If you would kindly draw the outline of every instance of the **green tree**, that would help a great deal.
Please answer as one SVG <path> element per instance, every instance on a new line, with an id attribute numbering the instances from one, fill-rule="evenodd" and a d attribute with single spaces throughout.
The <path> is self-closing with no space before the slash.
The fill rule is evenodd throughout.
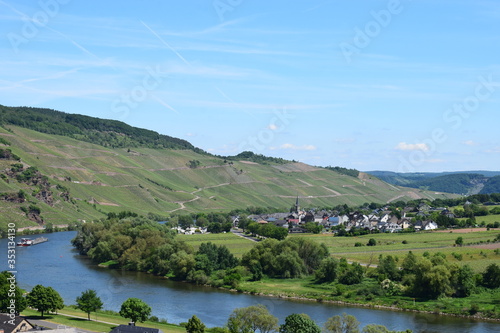
<path id="1" fill-rule="evenodd" d="M 462 247 L 461 246 L 463 245 L 464 241 L 463 242 L 463 237 L 459 236 L 455 241 L 455 245 Z"/>
<path id="2" fill-rule="evenodd" d="M 229 317 L 227 325 L 231 333 L 239 333 L 256 332 L 257 330 L 261 333 L 268 333 L 278 331 L 278 319 L 269 313 L 268 309 L 264 305 L 260 304 L 258 305 L 235 309 Z"/>
<path id="3" fill-rule="evenodd" d="M 359 333 L 359 324 L 360 324 L 354 316 L 343 313 L 342 316 L 338 315 L 329 318 L 324 326 L 327 333 Z"/>
<path id="4" fill-rule="evenodd" d="M 417 261 L 417 256 L 414 255 L 412 251 L 409 251 L 409 252 L 405 257 L 402 262 L 401 266 L 402 272 L 403 275 L 407 274 L 411 274 L 414 273 L 415 266 Z"/>
<path id="5" fill-rule="evenodd" d="M 331 257 L 327 257 L 329 258 L 324 259 L 319 267 L 315 272 L 315 277 L 318 282 L 322 283 L 327 282 L 331 282 L 335 281 L 338 277 L 339 263 L 338 259 Z"/>
<path id="6" fill-rule="evenodd" d="M 119 313 L 122 317 L 126 318 L 131 319 L 132 322 L 142 322 L 146 321 L 149 317 L 151 313 L 151 307 L 141 300 L 137 298 L 128 298 L 121 306 Z"/>
<path id="7" fill-rule="evenodd" d="M 344 271 L 344 272 L 340 277 L 339 282 L 343 284 L 349 285 L 358 284 L 362 282 L 364 274 L 364 270 L 362 266 L 358 263 L 353 263 L 350 268 Z"/>
<path id="8" fill-rule="evenodd" d="M 91 320 L 90 315 L 91 312 L 95 312 L 102 309 L 103 304 L 101 300 L 97 295 L 95 290 L 91 289 L 87 289 L 89 290 L 84 291 L 81 295 L 76 298 L 77 308 L 88 314 L 88 320 Z"/>
<path id="9" fill-rule="evenodd" d="M 363 328 L 362 333 L 392 333 L 386 327 L 382 325 L 370 324 Z"/>
<path id="10" fill-rule="evenodd" d="M 476 281 L 474 272 L 472 268 L 468 265 L 464 265 L 458 269 L 458 274 L 453 274 L 456 275 L 455 291 L 455 295 L 459 297 L 467 297 L 471 295 L 475 291 L 476 287 Z"/>
<path id="11" fill-rule="evenodd" d="M 6 271 L 0 272 L 0 313 L 9 313 L 10 311 L 9 307 L 12 307 L 11 300 L 15 301 L 15 309 L 17 313 L 21 312 L 25 310 L 27 306 L 27 302 L 25 297 L 23 297 L 23 290 L 18 286 L 14 276 L 10 273 Z M 11 284 L 13 283 L 15 286 L 14 291 L 14 295 L 12 295 Z"/>
<path id="12" fill-rule="evenodd" d="M 385 277 L 390 279 L 391 280 L 399 280 L 400 278 L 400 272 L 396 264 L 395 258 L 390 255 L 386 256 L 381 255 L 379 259 L 379 265 L 378 263 L 377 271 L 379 275 L 385 275 Z"/>
<path id="13" fill-rule="evenodd" d="M 196 219 L 196 225 L 201 228 L 206 227 L 209 223 L 208 219 L 206 217 L 202 216 L 201 216 Z"/>
<path id="14" fill-rule="evenodd" d="M 376 246 L 377 244 L 376 240 L 372 238 L 370 238 L 367 244 L 367 246 Z"/>
<path id="15" fill-rule="evenodd" d="M 56 291 L 51 287 L 45 287 L 41 285 L 36 285 L 32 290 L 27 296 L 26 298 L 28 306 L 32 307 L 41 313 L 42 318 L 44 317 L 44 313 L 51 311 L 56 311 L 63 308 L 64 304 L 63 300 L 57 291 Z"/>
<path id="16" fill-rule="evenodd" d="M 492 288 L 492 289 L 500 287 L 500 268 L 497 264 L 493 263 L 486 268 L 482 275 L 483 279 L 483 285 L 487 287 L 488 288 Z"/>
<path id="17" fill-rule="evenodd" d="M 185 328 L 187 333 L 204 333 L 206 328 L 206 327 L 199 318 L 195 315 L 193 315 L 188 321 L 188 322 Z"/>
<path id="18" fill-rule="evenodd" d="M 178 218 L 178 223 L 181 228 L 186 229 L 192 226 L 193 224 L 193 218 L 189 215 L 180 215 Z"/>
<path id="19" fill-rule="evenodd" d="M 293 314 L 285 317 L 285 323 L 280 326 L 279 333 L 321 333 L 321 329 L 308 315 L 304 314 Z"/>
<path id="20" fill-rule="evenodd" d="M 171 256 L 170 260 L 170 264 L 172 271 L 175 276 L 175 278 L 181 280 L 185 280 L 190 272 L 194 268 L 196 264 L 195 257 L 191 254 L 186 253 L 183 249 L 180 251 L 175 253 Z"/>

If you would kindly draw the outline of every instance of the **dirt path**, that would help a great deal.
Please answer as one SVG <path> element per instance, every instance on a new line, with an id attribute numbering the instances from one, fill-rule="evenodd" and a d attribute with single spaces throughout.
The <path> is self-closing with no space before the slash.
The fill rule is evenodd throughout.
<path id="1" fill-rule="evenodd" d="M 323 188 L 329 191 L 334 193 L 335 195 L 339 196 L 343 195 L 342 194 L 336 191 L 325 186 L 322 186 Z"/>
<path id="2" fill-rule="evenodd" d="M 189 200 L 183 201 L 179 201 L 173 202 L 180 205 L 180 207 L 170 211 L 167 212 L 172 213 L 179 210 L 183 210 L 186 209 L 185 204 L 191 202 L 195 201 L 201 198 L 200 196 L 194 194 L 203 190 L 211 188 L 215 188 L 217 187 L 230 185 L 230 183 L 221 183 L 221 184 L 203 187 L 198 189 L 188 194 L 195 195 L 195 198 Z"/>

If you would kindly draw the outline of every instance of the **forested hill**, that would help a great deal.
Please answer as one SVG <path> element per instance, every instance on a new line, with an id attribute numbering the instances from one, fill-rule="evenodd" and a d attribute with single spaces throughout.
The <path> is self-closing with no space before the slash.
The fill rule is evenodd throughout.
<path id="1" fill-rule="evenodd" d="M 13 125 L 45 133 L 65 136 L 106 147 L 117 148 L 135 148 L 139 147 L 148 148 L 186 149 L 195 151 L 199 153 L 204 153 L 201 149 L 195 147 L 187 141 L 181 139 L 159 134 L 155 131 L 133 127 L 120 121 L 103 119 L 87 116 L 75 114 L 70 114 L 50 109 L 27 107 L 9 107 L 0 105 L 0 126 L 9 125 Z"/>
<path id="2" fill-rule="evenodd" d="M 481 194 L 500 193 L 500 176 L 497 176 L 490 178 L 481 191 Z"/>
<path id="3" fill-rule="evenodd" d="M 447 172 L 439 173 L 399 173 L 384 171 L 369 171 L 367 173 L 375 176 L 385 181 L 394 185 L 411 187 L 435 191 L 441 191 L 450 193 L 465 194 L 469 195 L 478 194 L 500 193 L 500 172 L 490 171 Z"/>

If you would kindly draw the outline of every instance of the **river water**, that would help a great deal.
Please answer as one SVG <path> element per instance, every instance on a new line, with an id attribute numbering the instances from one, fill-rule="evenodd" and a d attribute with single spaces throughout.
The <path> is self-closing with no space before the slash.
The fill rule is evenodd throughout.
<path id="1" fill-rule="evenodd" d="M 136 297 L 143 300 L 152 307 L 152 314 L 171 323 L 185 322 L 193 315 L 198 316 L 208 327 L 223 326 L 234 308 L 260 304 L 266 305 L 271 313 L 283 322 L 286 316 L 295 313 L 305 313 L 321 325 L 330 317 L 345 312 L 355 316 L 361 323 L 361 327 L 372 323 L 384 325 L 391 330 L 400 330 L 411 329 L 415 332 L 433 332 L 446 333 L 469 332 L 473 333 L 500 332 L 500 324 L 452 317 L 341 306 L 323 303 L 295 301 L 236 293 L 166 280 L 143 273 L 100 268 L 90 262 L 87 258 L 80 256 L 70 243 L 76 232 L 61 232 L 43 235 L 50 241 L 30 247 L 16 247 L 17 279 L 20 286 L 27 290 L 38 284 L 52 287 L 60 293 L 67 305 L 76 304 L 75 300 L 85 289 L 95 289 L 103 302 L 105 309 L 119 311 L 121 305 L 128 297 Z M 0 265 L 0 271 L 7 270 L 7 239 L 0 239 Z"/>

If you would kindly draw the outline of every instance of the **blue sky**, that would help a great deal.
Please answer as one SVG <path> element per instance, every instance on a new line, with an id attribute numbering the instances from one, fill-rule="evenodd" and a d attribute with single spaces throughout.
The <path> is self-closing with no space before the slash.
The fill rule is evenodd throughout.
<path id="1" fill-rule="evenodd" d="M 123 121 L 129 124 L 188 140 L 196 146 L 215 154 L 234 155 L 244 150 L 324 166 L 341 166 L 363 170 L 424 171 L 500 170 L 499 106 L 500 102 L 500 1 L 463 1 L 399 0 L 379 1 L 282 1 L 238 0 L 154 1 L 0 0 L 0 104 L 11 106 L 35 106 Z"/>

